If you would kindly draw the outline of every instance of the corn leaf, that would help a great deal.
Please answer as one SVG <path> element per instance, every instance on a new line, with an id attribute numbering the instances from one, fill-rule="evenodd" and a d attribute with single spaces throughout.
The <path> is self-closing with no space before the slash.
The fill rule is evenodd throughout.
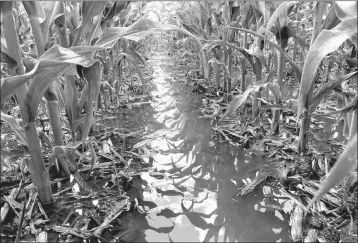
<path id="1" fill-rule="evenodd" d="M 244 93 L 239 95 L 234 98 L 228 106 L 226 111 L 223 116 L 222 116 L 218 122 L 222 121 L 225 118 L 230 115 L 237 109 L 244 104 L 250 94 L 254 95 L 255 93 L 259 92 L 261 88 L 265 89 L 269 89 L 273 94 L 276 101 L 281 101 L 282 97 L 282 95 L 278 86 L 279 85 L 271 84 L 273 83 L 269 83 L 257 82 L 259 83 L 252 86 L 247 87 L 247 88 Z"/>
<path id="2" fill-rule="evenodd" d="M 355 1 L 334 1 L 333 3 L 333 7 L 337 16 L 339 20 L 343 21 L 353 17 L 356 17 L 357 15 L 357 8 L 358 3 Z"/>
<path id="3" fill-rule="evenodd" d="M 29 18 L 36 18 L 38 19 L 40 23 L 43 23 L 45 21 L 46 17 L 45 11 L 44 10 L 40 1 L 23 1 L 22 4 L 23 4 L 25 8 Z"/>
<path id="4" fill-rule="evenodd" d="M 98 15 L 102 13 L 102 12 L 106 6 L 107 3 L 103 1 L 83 1 L 82 4 L 82 15 L 83 19 L 80 26 L 79 26 L 74 30 L 75 34 L 75 38 L 71 46 L 75 46 L 79 44 L 80 38 L 81 36 L 93 31 L 93 18 Z"/>
<path id="5" fill-rule="evenodd" d="M 306 103 L 310 104 L 313 97 L 308 97 L 309 92 L 313 84 L 315 74 L 318 68 L 320 63 L 325 56 L 330 53 L 336 50 L 344 41 L 348 39 L 357 38 L 357 18 L 355 17 L 343 21 L 338 25 L 334 28 L 330 30 L 323 30 L 318 36 L 311 47 L 307 55 L 304 66 L 301 80 L 300 87 L 298 109 L 298 116 L 300 116 Z"/>
<path id="6" fill-rule="evenodd" d="M 258 4 L 260 8 L 262 15 L 263 13 L 264 19 L 264 23 L 267 23 L 269 20 L 269 13 L 266 9 L 266 5 L 265 1 L 258 1 Z"/>
<path id="7" fill-rule="evenodd" d="M 248 97 L 251 92 L 255 92 L 259 91 L 260 87 L 256 85 L 254 86 L 248 86 L 244 93 L 239 95 L 234 98 L 228 106 L 226 111 L 223 116 L 222 116 L 218 122 L 222 121 L 225 118 L 230 115 L 237 109 L 242 105 L 244 104 Z"/>
<path id="8" fill-rule="evenodd" d="M 313 112 L 319 104 L 325 95 L 327 94 L 336 87 L 342 83 L 346 80 L 352 78 L 352 77 L 357 75 L 357 72 L 351 72 L 351 73 L 341 76 L 339 79 L 326 83 L 322 86 L 318 92 L 317 92 L 312 100 L 309 110 L 311 111 L 309 112 Z"/>
<path id="9" fill-rule="evenodd" d="M 82 110 L 85 106 L 85 104 L 89 95 L 89 90 L 88 85 L 85 85 L 81 92 L 81 95 L 79 101 L 79 111 L 83 111 Z"/>
<path id="10" fill-rule="evenodd" d="M 300 2 L 298 1 L 287 1 L 283 3 L 275 10 L 275 11 L 272 15 L 269 21 L 268 22 L 265 33 L 265 36 L 267 36 L 268 31 L 272 28 L 275 23 L 277 19 L 284 15 L 285 17 L 287 14 L 287 10 L 292 6 Z"/>
<path id="11" fill-rule="evenodd" d="M 249 52 L 247 53 L 254 56 L 258 58 L 264 66 L 267 69 L 265 70 L 269 70 L 263 51 L 257 46 L 256 46 L 252 49 L 254 50 L 250 49 L 245 51 Z"/>
<path id="12" fill-rule="evenodd" d="M 22 75 L 10 77 L 1 80 L 1 103 L 3 103 L 8 97 L 14 93 L 18 87 L 30 80 L 33 79 L 29 86 L 29 89 L 27 93 L 27 105 L 32 115 L 36 115 L 37 107 L 42 96 L 48 87 L 60 74 L 65 72 L 73 65 L 81 65 L 87 67 L 92 65 L 96 62 L 93 60 L 77 54 L 69 49 L 55 45 L 45 52 L 40 58 L 31 72 Z"/>
<path id="13" fill-rule="evenodd" d="M 102 77 L 102 73 L 100 64 L 97 60 L 97 62 L 91 66 L 87 68 L 83 68 L 82 71 L 83 78 L 87 81 L 88 91 L 88 97 L 86 107 L 86 113 L 83 126 L 82 129 L 82 137 L 81 137 L 83 149 L 84 147 L 84 143 L 94 122 L 94 114 L 93 103 L 95 103 L 95 107 L 97 107 L 98 96 L 100 91 L 100 84 Z"/>
<path id="14" fill-rule="evenodd" d="M 285 57 L 286 61 L 288 61 L 295 72 L 299 80 L 300 79 L 301 79 L 302 74 L 302 70 L 301 69 L 287 54 L 281 47 L 272 41 L 267 39 L 266 38 L 266 42 L 267 42 L 281 53 Z M 230 27 L 228 28 L 233 29 L 241 31 L 252 34 L 252 35 L 265 39 L 265 36 L 262 35 L 254 31 L 242 28 Z"/>
<path id="15" fill-rule="evenodd" d="M 41 24 L 42 32 L 45 43 L 48 43 L 50 38 L 50 28 L 56 16 L 60 13 L 60 9 L 62 2 L 58 1 L 46 1 L 42 3 L 44 12 L 46 16 L 46 17 L 43 23 Z"/>
<path id="16" fill-rule="evenodd" d="M 110 27 L 105 29 L 102 35 L 97 41 L 95 45 L 96 46 L 109 48 L 113 46 L 119 38 L 125 38 L 130 39 L 136 41 L 138 41 L 146 37 L 151 34 L 157 29 L 158 25 L 158 24 L 153 21 L 146 19 L 140 19 L 128 27 Z"/>
<path id="17" fill-rule="evenodd" d="M 314 11 L 314 15 L 315 17 L 313 23 L 313 31 L 311 39 L 311 44 L 312 44 L 320 32 L 317 31 L 321 30 L 319 28 L 322 22 L 323 15 L 326 8 L 326 3 L 324 2 L 316 2 L 315 4 Z"/>
<path id="18" fill-rule="evenodd" d="M 138 41 L 152 34 L 157 30 L 164 31 L 177 31 L 190 37 L 196 42 L 198 48 L 200 60 L 201 60 L 201 65 L 204 70 L 205 75 L 207 75 L 206 70 L 206 59 L 204 51 L 202 50 L 202 46 L 201 42 L 199 38 L 188 31 L 184 29 L 171 25 L 163 24 L 159 24 L 151 20 L 147 19 L 140 19 L 128 27 L 111 27 L 107 28 L 99 38 L 95 44 L 95 46 L 100 47 L 109 48 L 113 47 L 116 42 L 121 38 L 129 39 L 134 41 Z"/>
<path id="19" fill-rule="evenodd" d="M 63 88 L 65 107 L 66 113 L 69 121 L 72 132 L 74 132 L 74 122 L 77 117 L 78 109 L 78 101 L 76 95 L 76 89 L 74 76 L 65 76 L 64 79 L 64 90 Z M 61 86 L 60 89 L 62 89 Z"/>
<path id="20" fill-rule="evenodd" d="M 19 126 L 14 117 L 3 113 L 2 111 L 1 114 L 1 120 L 2 120 L 8 124 L 11 127 L 15 134 L 18 139 L 19 142 L 24 145 L 27 146 L 27 140 L 25 132 L 23 128 Z"/>
<path id="21" fill-rule="evenodd" d="M 318 192 L 310 202 L 306 208 L 306 211 L 323 195 L 336 185 L 357 167 L 357 132 L 351 139 L 348 143 L 345 149 L 342 153 L 324 182 Z"/>

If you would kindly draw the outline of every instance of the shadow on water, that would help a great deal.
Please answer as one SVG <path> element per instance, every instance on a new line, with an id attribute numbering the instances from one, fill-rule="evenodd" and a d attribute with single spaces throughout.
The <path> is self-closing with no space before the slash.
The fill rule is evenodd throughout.
<path id="1" fill-rule="evenodd" d="M 214 130 L 209 121 L 199 117 L 199 108 L 201 104 L 201 96 L 191 92 L 183 83 L 175 80 L 182 78 L 182 70 L 172 64 L 170 58 L 163 52 L 152 52 L 149 61 L 154 69 L 154 83 L 157 87 L 152 93 L 153 100 L 151 106 L 136 112 L 134 121 L 145 126 L 149 124 L 156 124 L 151 127 L 158 136 L 152 136 L 143 146 L 152 151 L 153 161 L 153 167 L 162 177 L 155 176 L 150 172 L 143 173 L 137 181 L 131 196 L 138 198 L 139 211 L 127 219 L 127 229 L 137 229 L 136 236 L 129 240 L 133 241 L 144 242 L 172 241 L 177 242 L 189 241 L 194 242 L 202 242 L 213 241 L 217 242 L 246 241 L 290 241 L 289 236 L 287 217 L 283 212 L 277 212 L 281 202 L 275 199 L 265 198 L 262 187 L 256 189 L 246 196 L 238 197 L 232 197 L 238 192 L 238 188 L 254 178 L 265 163 L 260 157 L 244 149 L 220 142 L 215 136 Z M 136 218 L 136 227 L 132 227 L 132 217 Z M 266 207 L 268 204 L 277 206 L 272 208 Z"/>

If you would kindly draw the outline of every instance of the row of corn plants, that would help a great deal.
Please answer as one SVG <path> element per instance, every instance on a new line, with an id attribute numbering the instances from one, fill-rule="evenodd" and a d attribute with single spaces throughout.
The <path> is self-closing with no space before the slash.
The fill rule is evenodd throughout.
<path id="1" fill-rule="evenodd" d="M 1 104 L 15 93 L 21 111 L 22 127 L 18 126 L 14 119 L 3 114 L 2 119 L 9 124 L 26 145 L 31 156 L 29 167 L 34 185 L 38 188 L 40 201 L 46 203 L 52 202 L 50 179 L 44 162 L 35 122 L 38 112 L 39 103 L 45 104 L 50 120 L 55 147 L 53 157 L 57 158 L 65 174 L 73 173 L 76 163 L 69 150 L 82 144 L 82 148 L 91 147 L 91 143 L 88 137 L 90 130 L 96 129 L 95 113 L 108 91 L 117 96 L 121 90 L 123 79 L 123 71 L 130 64 L 138 74 L 144 89 L 145 83 L 141 70 L 134 57 L 135 54 L 144 62 L 139 53 L 135 51 L 135 43 L 157 31 L 175 32 L 177 36 L 186 36 L 198 57 L 204 76 L 210 81 L 214 73 L 216 86 L 219 90 L 222 80 L 224 91 L 230 96 L 234 79 L 243 94 L 234 97 L 222 119 L 228 116 L 243 104 L 252 94 L 252 114 L 255 118 L 259 113 L 262 90 L 270 90 L 265 92 L 266 98 L 273 97 L 274 104 L 269 107 L 273 110 L 272 133 L 279 133 L 280 110 L 285 109 L 284 104 L 283 84 L 285 63 L 289 64 L 294 72 L 296 81 L 300 84 L 297 117 L 300 122 L 299 151 L 306 152 L 308 148 L 308 135 L 311 116 L 325 95 L 338 86 L 357 76 L 354 66 L 337 79 L 330 80 L 330 69 L 338 60 L 330 59 L 327 68 L 327 83 L 315 92 L 316 72 L 322 61 L 328 54 L 336 52 L 349 44 L 353 45 L 352 58 L 357 44 L 357 21 L 356 2 L 306 3 L 295 1 L 281 3 L 277 2 L 262 2 L 184 3 L 174 19 L 168 24 L 160 24 L 141 17 L 141 11 L 146 3 L 115 2 L 57 2 L 1 2 L 2 29 L 1 34 L 1 61 L 7 64 L 9 76 L 1 80 Z M 346 150 L 350 152 L 356 143 L 357 98 L 344 98 L 339 111 L 349 126 L 349 142 Z M 62 126 L 65 119 L 61 112 L 65 110 L 68 126 L 72 136 L 71 145 L 65 146 Z M 249 86 L 247 78 L 250 70 L 254 77 Z M 308 29 L 308 17 L 313 19 L 312 29 Z M 305 12 L 313 7 L 312 16 L 305 16 Z M 354 167 L 356 158 L 348 162 L 349 168 Z M 337 164 L 341 164 L 347 154 L 343 152 L 342 157 Z M 298 60 L 298 56 L 304 58 L 303 67 Z M 288 47 L 293 49 L 292 57 L 287 51 Z M 343 171 L 338 177 L 342 179 Z"/>
<path id="2" fill-rule="evenodd" d="M 146 3 L 114 2 L 96 2 L 92 1 L 78 2 L 34 2 L 1 2 L 1 19 L 2 23 L 1 38 L 1 62 L 7 65 L 7 76 L 1 80 L 1 105 L 13 95 L 16 96 L 21 114 L 21 126 L 17 123 L 14 117 L 2 113 L 1 119 L 10 125 L 22 143 L 26 146 L 31 158 L 28 165 L 33 184 L 38 189 L 40 202 L 47 204 L 53 202 L 51 185 L 48 170 L 45 165 L 36 125 L 36 119 L 40 105 L 47 112 L 50 122 L 54 144 L 53 153 L 50 157 L 59 163 L 62 173 L 66 175 L 73 174 L 80 184 L 85 186 L 77 170 L 76 159 L 72 151 L 82 144 L 82 150 L 87 148 L 93 151 L 92 140 L 88 138 L 90 131 L 96 129 L 96 112 L 102 105 L 103 98 L 105 106 L 108 92 L 115 97 L 119 94 L 123 85 L 123 71 L 131 67 L 137 73 L 144 89 L 145 83 L 138 59 L 145 63 L 144 58 L 137 52 L 138 42 L 157 31 L 179 32 L 192 38 L 196 46 L 204 68 L 205 57 L 201 42 L 186 30 L 176 26 L 159 24 L 147 19 L 141 18 L 141 11 Z M 64 129 L 70 131 L 71 141 L 64 141 Z"/>
<path id="3" fill-rule="evenodd" d="M 247 99 L 251 97 L 253 119 L 259 115 L 259 109 L 272 108 L 271 133 L 278 134 L 282 109 L 290 110 L 297 114 L 297 123 L 300 128 L 298 147 L 299 153 L 306 153 L 308 149 L 308 135 L 310 131 L 311 118 L 315 113 L 316 109 L 325 97 L 331 94 L 333 90 L 337 92 L 337 110 L 327 115 L 339 114 L 338 120 L 344 118 L 345 135 L 348 139 L 348 144 L 323 186 L 313 201 L 336 184 L 357 166 L 357 95 L 349 91 L 357 80 L 357 2 L 352 1 L 314 2 L 288 1 L 284 2 L 230 2 L 201 2 L 183 3 L 183 7 L 170 19 L 171 23 L 187 30 L 199 41 L 203 44 L 202 48 L 205 52 L 206 68 L 202 68 L 205 72 L 205 77 L 219 89 L 222 82 L 224 91 L 230 96 L 234 80 L 242 93 L 234 97 L 220 121 L 227 117 L 244 104 Z M 294 108 L 288 106 L 290 97 L 284 97 L 288 94 L 284 91 L 285 69 L 287 63 L 293 71 L 295 81 L 299 86 L 299 96 Z M 318 86 L 319 77 L 319 70 L 323 70 L 325 74 L 322 85 Z M 259 101 L 263 98 L 274 101 L 269 105 L 261 106 Z M 340 74 L 334 75 L 333 66 L 338 67 Z M 248 80 L 248 72 L 252 72 L 253 80 Z M 342 62 L 347 63 L 348 68 L 343 68 Z"/>

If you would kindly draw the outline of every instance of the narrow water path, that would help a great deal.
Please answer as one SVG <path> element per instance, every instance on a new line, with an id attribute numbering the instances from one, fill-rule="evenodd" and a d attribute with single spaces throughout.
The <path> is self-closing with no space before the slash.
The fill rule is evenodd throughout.
<path id="1" fill-rule="evenodd" d="M 175 66 L 171 57 L 166 54 L 165 47 L 159 47 L 162 50 L 149 52 L 149 63 L 153 68 L 153 82 L 156 87 L 152 93 L 153 99 L 152 108 L 154 112 L 154 120 L 150 124 L 161 124 L 152 135 L 148 136 L 142 146 L 153 153 L 153 161 L 154 171 L 143 173 L 141 177 L 143 182 L 143 204 L 139 203 L 141 210 L 147 212 L 144 233 L 137 241 L 163 242 L 205 242 L 209 241 L 222 242 L 247 241 L 290 241 L 287 217 L 281 209 L 280 200 L 265 198 L 262 186 L 246 196 L 240 197 L 233 197 L 244 183 L 255 177 L 259 169 L 265 162 L 253 153 L 248 152 L 244 149 L 223 143 L 216 139 L 210 122 L 199 117 L 199 108 L 203 97 L 192 92 L 184 83 L 184 71 L 179 67 Z"/>

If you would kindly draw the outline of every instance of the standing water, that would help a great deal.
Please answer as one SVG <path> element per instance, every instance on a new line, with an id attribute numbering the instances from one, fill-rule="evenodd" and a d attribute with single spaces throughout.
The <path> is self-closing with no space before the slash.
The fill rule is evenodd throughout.
<path id="1" fill-rule="evenodd" d="M 283 199 L 279 199 L 272 197 L 265 197 L 263 187 L 259 187 L 245 196 L 235 196 L 239 188 L 254 179 L 265 162 L 261 160 L 259 156 L 242 148 L 222 142 L 215 138 L 215 133 L 210 121 L 200 117 L 201 96 L 192 92 L 183 82 L 183 72 L 182 68 L 175 66 L 171 57 L 164 51 L 152 51 L 149 55 L 149 64 L 154 68 L 153 81 L 155 88 L 152 92 L 153 101 L 151 107 L 154 112 L 152 121 L 147 122 L 147 127 L 155 127 L 155 132 L 147 137 L 138 147 L 142 146 L 151 151 L 153 160 L 153 171 L 141 173 L 140 186 L 143 190 L 139 200 L 138 209 L 146 216 L 141 218 L 139 224 L 142 229 L 134 241 L 161 242 L 203 242 L 266 241 L 272 242 L 290 241 L 287 217 L 280 207 Z"/>

